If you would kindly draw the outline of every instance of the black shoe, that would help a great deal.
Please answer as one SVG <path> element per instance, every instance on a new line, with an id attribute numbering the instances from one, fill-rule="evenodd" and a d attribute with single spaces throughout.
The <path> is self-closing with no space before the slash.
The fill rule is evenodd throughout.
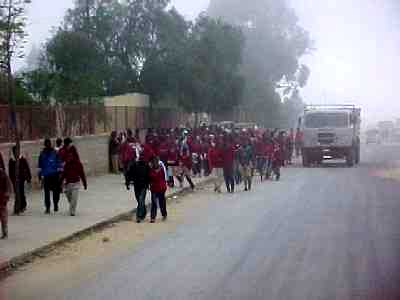
<path id="1" fill-rule="evenodd" d="M 248 190 L 247 186 L 244 190 L 246 193 Z"/>
<path id="2" fill-rule="evenodd" d="M 54 212 L 58 212 L 59 210 L 58 206 L 57 208 L 56 206 L 54 209 Z"/>
<path id="3" fill-rule="evenodd" d="M 136 219 L 136 223 L 141 223 L 142 220 L 140 219 Z"/>
<path id="4" fill-rule="evenodd" d="M 45 214 L 50 214 L 50 209 L 46 209 L 45 212 Z"/>
<path id="5" fill-rule="evenodd" d="M 7 234 L 3 234 L 5 235 L 2 235 L 0 239 L 4 240 L 7 239 L 8 239 L 8 235 Z"/>
<path id="6" fill-rule="evenodd" d="M 162 219 L 162 221 L 165 221 L 163 222 L 167 221 L 167 216 L 164 216 Z"/>
<path id="7" fill-rule="evenodd" d="M 70 213 L 70 216 L 75 216 L 75 213 Z"/>
<path id="8" fill-rule="evenodd" d="M 155 219 L 151 219 L 150 222 L 151 223 L 155 223 Z"/>

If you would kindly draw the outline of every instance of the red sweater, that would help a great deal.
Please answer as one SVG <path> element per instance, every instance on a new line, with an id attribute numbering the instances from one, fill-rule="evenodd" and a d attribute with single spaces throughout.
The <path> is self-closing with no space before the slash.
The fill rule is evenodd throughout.
<path id="1" fill-rule="evenodd" d="M 189 169 L 193 168 L 192 167 L 192 158 L 189 151 L 185 151 L 182 155 L 179 156 L 179 161 L 183 166 L 188 168 Z"/>
<path id="2" fill-rule="evenodd" d="M 223 155 L 222 156 L 222 151 L 220 148 L 214 147 L 210 147 L 208 153 L 209 166 L 211 170 L 214 168 L 223 168 L 224 164 Z"/>
<path id="3" fill-rule="evenodd" d="M 167 189 L 167 185 L 163 168 L 159 167 L 158 169 L 151 168 L 149 175 L 150 181 L 150 188 L 151 192 L 156 193 L 165 193 Z"/>
<path id="4" fill-rule="evenodd" d="M 167 163 L 169 155 L 169 146 L 167 142 L 163 142 L 159 145 L 158 152 L 159 157 L 162 162 Z"/>
<path id="5" fill-rule="evenodd" d="M 143 150 L 143 159 L 145 162 L 149 162 L 151 159 L 151 158 L 155 156 L 154 150 L 150 144 L 147 143 L 142 146 Z"/>
<path id="6" fill-rule="evenodd" d="M 190 148 L 192 153 L 201 154 L 202 150 L 202 145 L 198 142 L 196 141 L 191 144 L 191 148 Z"/>
<path id="7" fill-rule="evenodd" d="M 168 154 L 168 165 L 171 166 L 176 166 L 178 165 L 179 155 L 178 149 L 176 145 L 173 143 L 171 143 L 170 146 Z"/>
<path id="8" fill-rule="evenodd" d="M 222 155 L 223 159 L 223 167 L 225 168 L 229 168 L 233 167 L 234 161 L 234 147 L 230 145 L 223 149 Z"/>

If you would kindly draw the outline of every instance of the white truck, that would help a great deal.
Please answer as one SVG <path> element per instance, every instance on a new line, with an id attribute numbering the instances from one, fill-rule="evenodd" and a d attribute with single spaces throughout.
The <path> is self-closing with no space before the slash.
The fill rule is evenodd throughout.
<path id="1" fill-rule="evenodd" d="M 324 159 L 344 159 L 349 167 L 351 167 L 360 162 L 360 137 L 361 109 L 353 105 L 308 105 L 305 109 L 303 115 L 299 120 L 300 126 L 303 134 L 302 147 L 302 152 L 303 166 L 308 167 L 314 163 L 320 164 Z"/>

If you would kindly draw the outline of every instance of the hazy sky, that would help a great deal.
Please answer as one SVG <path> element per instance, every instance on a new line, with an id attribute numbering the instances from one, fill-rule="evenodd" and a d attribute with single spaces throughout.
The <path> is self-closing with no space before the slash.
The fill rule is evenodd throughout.
<path id="1" fill-rule="evenodd" d="M 375 120 L 380 118 L 400 116 L 400 102 L 396 98 L 397 74 L 400 69 L 400 32 L 398 34 L 400 6 L 396 0 L 291 0 L 298 13 L 301 24 L 309 30 L 315 42 L 316 50 L 312 56 L 304 59 L 311 68 L 312 74 L 308 85 L 303 92 L 306 102 L 312 103 L 337 102 L 355 102 L 363 106 L 365 115 L 369 119 Z M 40 45 L 49 35 L 51 27 L 56 26 L 60 23 L 66 9 L 72 6 L 73 0 L 34 0 L 30 9 L 29 28 L 30 42 Z M 207 7 L 209 0 L 172 0 L 173 4 L 187 17 L 192 18 Z"/>

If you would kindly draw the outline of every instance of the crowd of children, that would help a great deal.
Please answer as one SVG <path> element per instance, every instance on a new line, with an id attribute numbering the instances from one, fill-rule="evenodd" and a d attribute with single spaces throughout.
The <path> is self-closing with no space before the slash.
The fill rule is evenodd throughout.
<path id="1" fill-rule="evenodd" d="M 233 193 L 239 184 L 244 183 L 244 191 L 250 191 L 252 187 L 252 179 L 255 174 L 260 174 L 261 180 L 270 179 L 281 180 L 281 167 L 292 163 L 292 158 L 296 147 L 300 147 L 296 141 L 299 131 L 295 134 L 293 130 L 287 131 L 257 129 L 229 130 L 217 126 L 211 127 L 203 126 L 196 129 L 181 128 L 171 129 L 148 130 L 142 144 L 138 131 L 134 132 L 129 129 L 122 133 L 112 132 L 109 145 L 110 171 L 117 173 L 121 170 L 125 175 L 127 188 L 133 183 L 138 206 L 136 218 L 138 223 L 146 218 L 145 196 L 148 189 L 152 190 L 152 205 L 151 222 L 154 222 L 157 209 L 157 199 L 164 219 L 168 216 L 164 204 L 165 192 L 168 186 L 172 188 L 178 183 L 182 188 L 185 179 L 192 189 L 196 188 L 191 178 L 211 175 L 215 176 L 214 191 L 220 193 L 224 181 L 228 192 Z M 154 170 L 161 170 L 159 176 L 154 176 Z"/>

